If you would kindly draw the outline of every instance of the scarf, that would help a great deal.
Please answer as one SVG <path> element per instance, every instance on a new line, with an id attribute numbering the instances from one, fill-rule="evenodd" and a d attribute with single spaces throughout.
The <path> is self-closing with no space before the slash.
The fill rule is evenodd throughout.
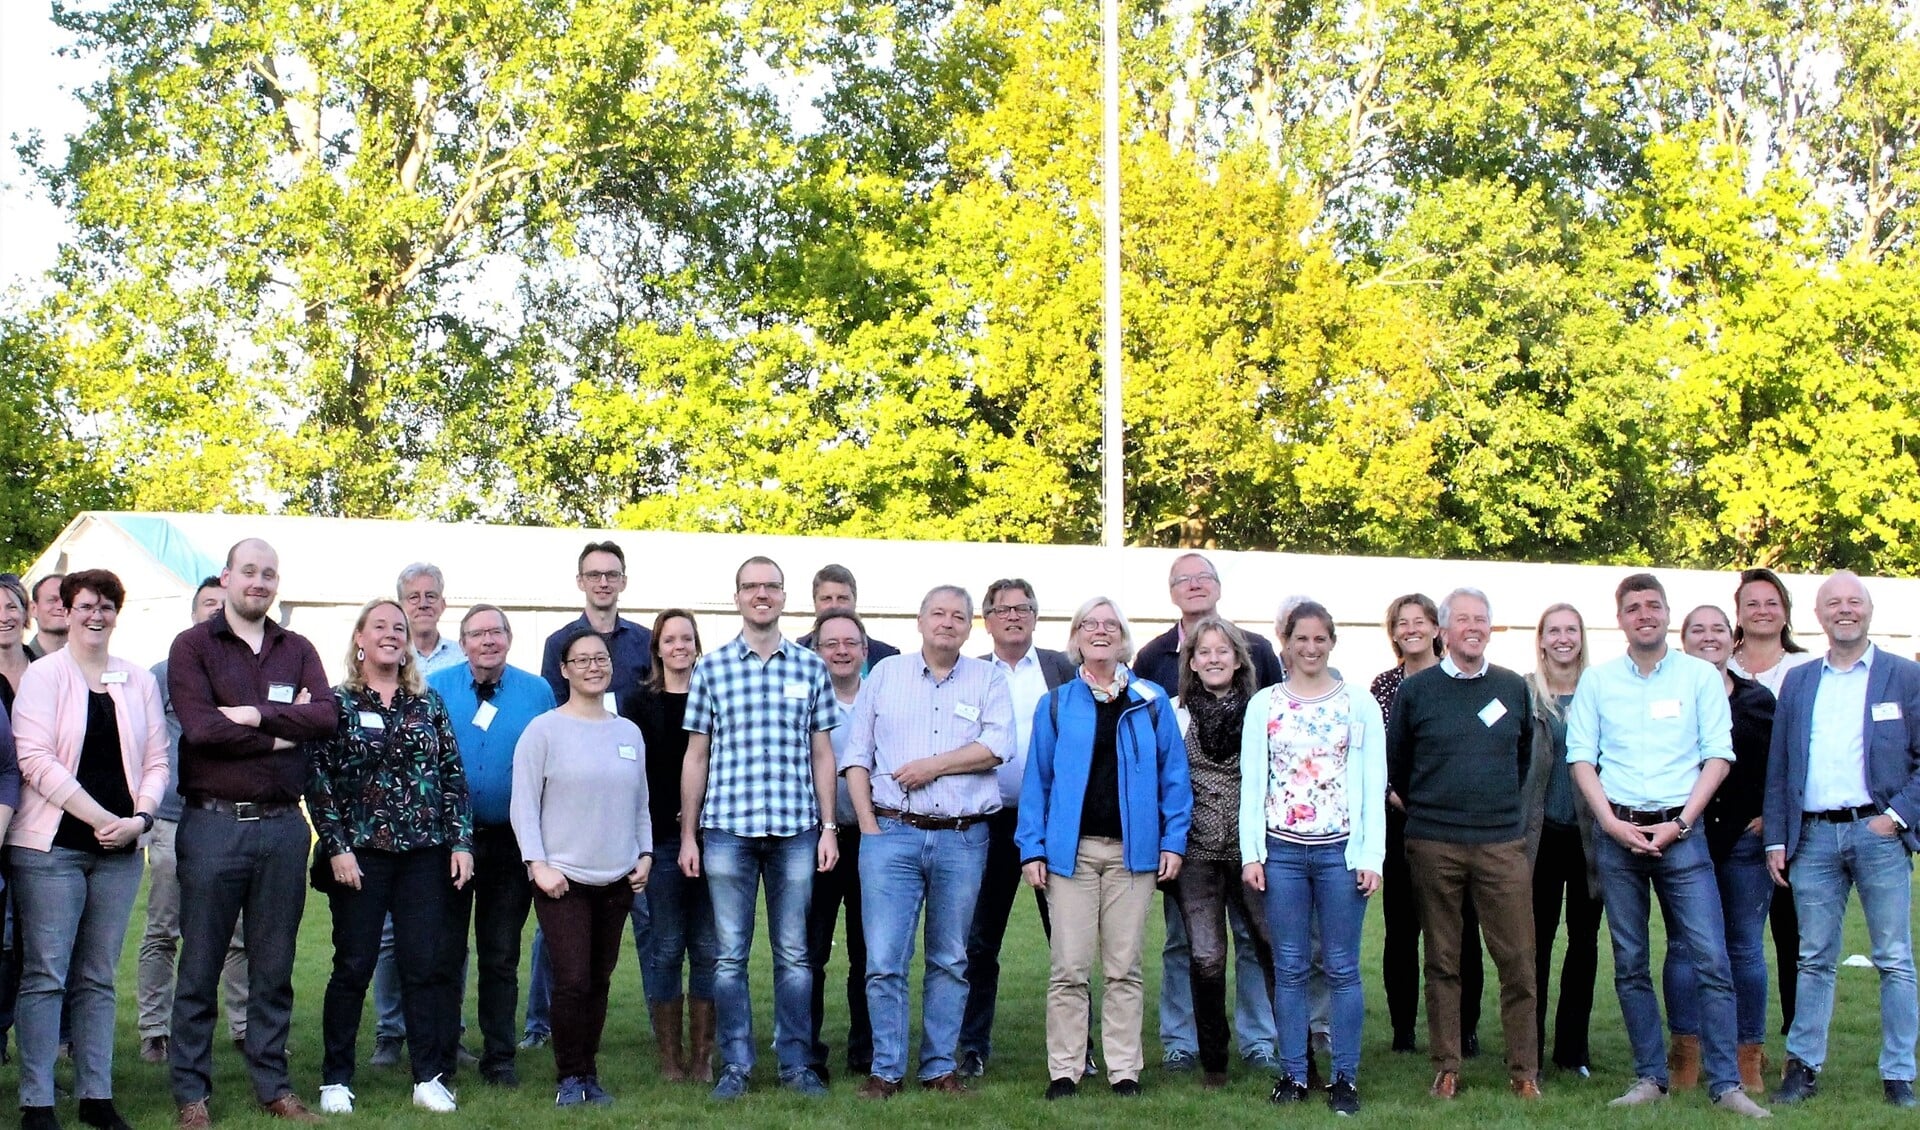
<path id="1" fill-rule="evenodd" d="M 1238 764 L 1242 726 L 1247 705 L 1247 701 L 1236 686 L 1223 696 L 1216 696 L 1203 688 L 1189 700 L 1182 702 L 1190 714 L 1192 743 L 1189 748 L 1190 755 L 1197 755 L 1218 765 L 1230 767 Z"/>

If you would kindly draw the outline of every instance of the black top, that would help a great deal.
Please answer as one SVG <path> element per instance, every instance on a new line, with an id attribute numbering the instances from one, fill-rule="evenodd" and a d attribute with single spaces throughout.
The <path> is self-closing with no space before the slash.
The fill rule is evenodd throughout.
<path id="1" fill-rule="evenodd" d="M 1776 701 L 1774 695 L 1758 682 L 1732 674 L 1733 686 L 1728 698 L 1732 719 L 1732 746 L 1735 758 L 1726 779 L 1714 794 L 1703 815 L 1710 854 L 1717 861 L 1726 859 L 1749 823 L 1762 814 L 1772 727 Z"/>
<path id="2" fill-rule="evenodd" d="M 117 817 L 130 817 L 134 811 L 134 801 L 127 783 L 114 702 L 106 692 L 89 693 L 86 729 L 74 776 L 79 785 L 98 804 Z M 89 825 L 70 814 L 63 813 L 52 842 L 53 846 L 97 854 L 107 854 Z M 132 852 L 139 845 L 137 840 L 116 853 Z"/>
<path id="3" fill-rule="evenodd" d="M 1522 786 L 1527 774 L 1533 732 L 1529 693 L 1521 675 L 1491 664 L 1480 678 L 1453 678 L 1439 665 L 1404 678 L 1387 729 L 1388 780 L 1407 806 L 1407 837 L 1457 843 L 1496 843 L 1524 836 Z"/>
<path id="4" fill-rule="evenodd" d="M 1096 721 L 1086 790 L 1082 807 L 1080 835 L 1118 839 L 1123 839 L 1117 753 L 1117 731 L 1121 716 L 1130 704 L 1124 695 L 1107 702 L 1096 702 Z"/>
<path id="5" fill-rule="evenodd" d="M 16 691 L 12 684 L 4 675 L 0 675 L 0 712 L 4 712 L 10 719 L 13 704 L 16 696 Z"/>
<path id="6" fill-rule="evenodd" d="M 687 692 L 656 691 L 644 686 L 622 700 L 620 713 L 639 727 L 644 743 L 649 802 L 655 845 L 678 843 L 682 769 L 690 735 L 682 726 L 689 696 Z"/>

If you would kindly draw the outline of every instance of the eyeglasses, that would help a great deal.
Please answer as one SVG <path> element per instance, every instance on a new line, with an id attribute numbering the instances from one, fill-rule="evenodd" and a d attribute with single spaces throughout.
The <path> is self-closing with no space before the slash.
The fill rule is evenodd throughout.
<path id="1" fill-rule="evenodd" d="M 1029 603 L 1008 604 L 988 608 L 984 610 L 985 614 L 991 616 L 997 615 L 1008 618 L 1032 616 L 1037 612 L 1036 605 Z"/>
<path id="2" fill-rule="evenodd" d="M 621 571 L 587 571 L 579 574 L 580 578 L 590 583 L 613 583 L 624 579 L 626 575 Z"/>
<path id="3" fill-rule="evenodd" d="M 463 633 L 463 638 L 477 640 L 482 639 L 505 638 L 509 635 L 505 629 L 494 627 L 496 628 L 471 629 Z"/>
<path id="4" fill-rule="evenodd" d="M 1192 584 L 1202 584 L 1217 583 L 1219 578 L 1214 572 L 1198 572 L 1173 576 L 1170 581 L 1170 587 L 1177 588 Z"/>
<path id="5" fill-rule="evenodd" d="M 595 655 L 566 660 L 567 664 L 584 669 L 597 669 L 611 666 L 612 661 L 609 655 Z"/>
<path id="6" fill-rule="evenodd" d="M 784 591 L 784 583 L 777 582 L 743 582 L 737 585 L 737 593 L 748 593 L 763 590 L 770 593 L 778 593 Z"/>
<path id="7" fill-rule="evenodd" d="M 1118 633 L 1123 629 L 1120 621 L 1109 619 L 1087 619 L 1080 622 L 1080 628 L 1087 631 L 1113 633 Z"/>

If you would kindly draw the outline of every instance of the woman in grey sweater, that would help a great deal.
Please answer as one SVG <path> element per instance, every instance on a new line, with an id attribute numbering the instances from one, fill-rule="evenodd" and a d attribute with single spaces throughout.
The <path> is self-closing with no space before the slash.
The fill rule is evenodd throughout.
<path id="1" fill-rule="evenodd" d="M 553 974 L 552 1042 L 559 1085 L 555 1102 L 562 1106 L 612 1103 L 597 1080 L 597 1054 L 607 1013 L 609 990 L 633 900 L 647 885 L 653 850 L 643 739 L 635 723 L 606 711 L 601 703 L 612 678 L 611 656 L 603 638 L 582 624 L 562 641 L 562 672 L 570 692 L 565 703 L 531 722 L 515 747 L 511 821 L 536 892 L 535 910 L 546 941 Z"/>

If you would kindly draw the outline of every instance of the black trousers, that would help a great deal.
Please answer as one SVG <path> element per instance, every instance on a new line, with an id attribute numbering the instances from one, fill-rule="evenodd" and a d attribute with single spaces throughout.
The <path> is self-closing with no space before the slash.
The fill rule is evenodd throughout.
<path id="1" fill-rule="evenodd" d="M 532 906 L 533 889 L 520 856 L 517 840 L 510 826 L 475 827 L 473 839 L 474 876 L 463 890 L 450 890 L 446 901 L 447 919 L 442 938 L 445 948 L 441 963 L 453 969 L 467 968 L 469 923 L 472 929 L 478 1023 L 484 1039 L 480 1067 L 483 1076 L 491 1076 L 514 1065 L 518 1034 L 516 1016 L 519 998 L 518 969 L 524 928 Z M 452 979 L 443 1009 L 458 1017 L 462 993 L 458 977 Z"/>
<path id="2" fill-rule="evenodd" d="M 360 889 L 338 888 L 328 893 L 333 920 L 334 963 L 323 1001 L 323 1084 L 349 1084 L 354 1077 L 357 1038 L 387 916 L 392 915 L 413 1082 L 423 1082 L 452 1074 L 459 1019 L 457 995 L 461 966 L 443 960 L 448 898 L 452 893 L 449 849 L 444 845 L 399 852 L 360 850 L 354 854 L 362 875 Z"/>
<path id="3" fill-rule="evenodd" d="M 1013 837 L 1019 811 L 1009 806 L 988 817 L 989 839 L 987 860 L 968 941 L 968 995 L 956 1054 L 975 1053 L 985 1060 L 991 1057 L 993 1028 L 1001 967 L 1000 953 L 1013 906 L 1021 889 L 1026 887 Z M 1045 891 L 1034 890 L 1044 936 L 1051 938 L 1051 925 Z"/>
<path id="4" fill-rule="evenodd" d="M 1799 964 L 1799 930 L 1797 912 L 1791 890 L 1775 887 L 1770 907 L 1770 928 L 1776 951 L 1778 992 L 1782 1016 L 1780 1030 L 1783 1035 L 1790 1029 L 1795 1013 Z"/>
<path id="5" fill-rule="evenodd" d="M 1577 826 L 1546 824 L 1543 829 L 1533 874 L 1537 1032 L 1542 1060 L 1569 1069 L 1590 1066 L 1589 1036 L 1598 958 L 1598 934 L 1604 904 L 1590 896 L 1583 844 Z M 1559 979 L 1559 993 L 1551 1055 L 1545 1036 L 1552 954 L 1564 904 L 1568 943 Z"/>
<path id="6" fill-rule="evenodd" d="M 1395 1047 L 1413 1048 L 1421 993 L 1420 922 L 1405 850 L 1406 815 L 1389 805 L 1387 811 L 1385 858 L 1383 864 L 1381 899 L 1385 930 L 1382 965 L 1382 975 Z M 1483 957 L 1477 913 L 1469 895 L 1463 906 L 1460 982 L 1461 1035 L 1463 1048 L 1477 1031 L 1484 985 Z"/>
<path id="7" fill-rule="evenodd" d="M 1237 862 L 1187 859 L 1171 889 L 1185 923 L 1190 945 L 1189 975 L 1199 1056 L 1203 1072 L 1220 1073 L 1227 1071 L 1229 1030 L 1227 1011 L 1226 971 L 1228 951 L 1228 907 L 1233 904 L 1250 927 L 1258 962 L 1265 977 L 1269 1000 L 1273 995 L 1274 968 L 1263 896 L 1249 891 L 1242 880 L 1242 866 Z"/>
<path id="8" fill-rule="evenodd" d="M 556 1079 L 597 1076 L 597 1059 L 607 1014 L 611 981 L 624 942 L 635 895 L 625 880 L 603 886 L 593 886 L 569 881 L 568 889 L 558 900 L 539 895 L 535 911 L 543 932 L 552 970 L 551 1031 Z"/>
<path id="9" fill-rule="evenodd" d="M 831 1051 L 822 1038 L 827 969 L 842 908 L 844 904 L 847 968 L 845 987 L 849 1016 L 846 1057 L 849 1072 L 862 1075 L 869 1073 L 873 1058 L 871 1020 L 866 992 L 867 964 L 859 876 L 860 829 L 852 824 L 841 826 L 837 834 L 839 858 L 833 871 L 814 876 L 807 923 L 807 958 L 812 980 L 811 999 L 810 1063 L 825 1067 Z"/>

